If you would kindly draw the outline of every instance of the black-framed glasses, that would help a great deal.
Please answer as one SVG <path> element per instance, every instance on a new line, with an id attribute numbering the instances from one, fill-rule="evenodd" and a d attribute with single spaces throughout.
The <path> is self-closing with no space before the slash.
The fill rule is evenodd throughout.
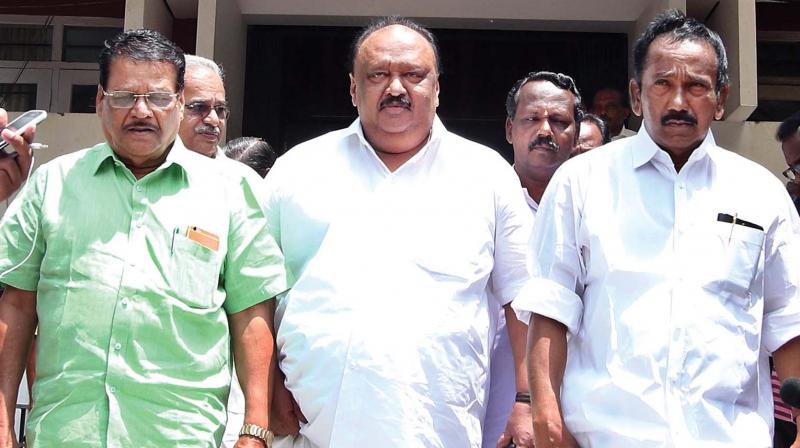
<path id="1" fill-rule="evenodd" d="M 114 108 L 132 108 L 135 104 L 138 98 L 144 98 L 149 107 L 160 109 L 165 109 L 170 107 L 178 95 L 177 93 L 161 92 L 150 92 L 142 94 L 137 94 L 133 92 L 125 91 L 116 91 L 108 92 L 103 90 L 104 96 L 109 99 L 110 106 Z"/>
<path id="2" fill-rule="evenodd" d="M 790 180 L 795 181 L 798 177 L 800 174 L 800 163 L 796 163 L 798 164 L 790 165 L 787 169 L 782 172 L 783 176 Z"/>
<path id="3" fill-rule="evenodd" d="M 222 103 L 213 105 L 207 102 L 192 102 L 185 106 L 187 113 L 200 117 L 206 117 L 213 110 L 220 120 L 224 120 L 230 115 L 230 109 L 228 105 Z"/>

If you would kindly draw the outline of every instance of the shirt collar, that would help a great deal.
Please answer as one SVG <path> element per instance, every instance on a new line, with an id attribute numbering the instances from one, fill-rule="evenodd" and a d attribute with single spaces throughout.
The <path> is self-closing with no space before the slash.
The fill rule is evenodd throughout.
<path id="1" fill-rule="evenodd" d="M 638 168 L 657 157 L 661 153 L 669 158 L 669 155 L 664 151 L 654 142 L 643 123 L 639 132 L 635 135 L 627 138 L 626 140 L 632 147 L 632 160 L 634 169 Z M 709 129 L 701 145 L 693 151 L 687 163 L 688 164 L 706 157 L 708 157 L 713 160 L 716 156 L 717 149 L 715 140 L 711 129 Z"/>
<path id="2" fill-rule="evenodd" d="M 530 195 L 527 189 L 528 188 L 522 187 L 522 190 L 527 203 L 529 207 L 534 214 L 538 211 L 538 204 Z"/>
<path id="3" fill-rule="evenodd" d="M 189 150 L 188 150 L 177 135 L 164 163 L 155 169 L 155 171 L 165 169 L 174 164 L 185 169 L 194 162 Z M 92 173 L 97 174 L 101 167 L 112 163 L 124 166 L 124 164 L 110 146 L 107 141 L 98 145 L 93 148 L 94 159 L 91 161 L 92 165 Z"/>

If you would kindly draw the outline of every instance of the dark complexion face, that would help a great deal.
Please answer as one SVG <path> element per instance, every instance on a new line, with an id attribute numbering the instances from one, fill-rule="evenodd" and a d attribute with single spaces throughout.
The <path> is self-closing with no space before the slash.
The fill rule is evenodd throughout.
<path id="1" fill-rule="evenodd" d="M 717 70 L 716 54 L 708 43 L 694 40 L 674 41 L 667 36 L 660 36 L 653 41 L 649 49 L 640 87 L 633 79 L 630 84 L 631 95 L 634 112 L 638 115 L 643 115 L 643 124 L 657 145 L 669 153 L 678 166 L 687 160 L 692 151 L 701 144 L 714 120 L 723 117 L 724 103 L 728 90 L 727 84 L 718 95 L 715 89 Z"/>
<path id="2" fill-rule="evenodd" d="M 550 81 L 529 81 L 520 88 L 515 117 L 506 121 L 506 139 L 513 145 L 515 168 L 524 184 L 531 181 L 546 185 L 557 168 L 568 159 L 576 140 L 576 126 L 574 112 L 574 97 L 571 92 L 561 89 Z"/>

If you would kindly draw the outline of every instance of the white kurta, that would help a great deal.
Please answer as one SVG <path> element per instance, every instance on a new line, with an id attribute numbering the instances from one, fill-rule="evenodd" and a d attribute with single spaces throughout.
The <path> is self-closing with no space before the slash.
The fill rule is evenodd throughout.
<path id="1" fill-rule="evenodd" d="M 342 447 L 370 446 L 393 447 L 480 447 L 490 343 L 490 292 L 500 304 L 514 299 L 529 276 L 525 258 L 532 219 L 513 169 L 492 150 L 449 133 L 436 118 L 429 143 L 395 172 L 389 172 L 363 137 L 360 122 L 299 145 L 278 160 L 267 178 L 273 196 L 267 205 L 272 230 L 285 255 L 290 278 L 297 279 L 293 289 L 279 301 L 277 341 L 281 367 L 287 378 L 286 384 L 308 419 L 295 446 Z"/>
<path id="2" fill-rule="evenodd" d="M 763 167 L 716 146 L 711 132 L 678 174 L 669 158 L 643 129 L 636 135 L 567 161 L 555 174 L 541 202 L 531 244 L 535 279 L 514 307 L 525 322 L 531 311 L 560 321 L 569 328 L 568 355 L 561 395 L 565 424 L 583 447 L 636 446 L 701 447 L 771 447 L 772 406 L 768 354 L 800 333 L 800 300 L 797 287 L 800 262 L 799 218 L 782 184 Z M 763 227 L 763 231 L 718 219 L 718 214 L 728 214 Z"/>
<path id="3" fill-rule="evenodd" d="M 484 430 L 482 448 L 495 448 L 498 440 L 505 429 L 512 409 L 515 402 L 516 392 L 516 382 L 513 355 L 508 334 L 504 308 L 498 304 L 496 308 L 497 322 L 493 344 L 490 356 L 490 385 L 488 389 L 486 412 L 483 426 Z M 538 205 L 525 188 L 522 188 L 522 193 L 534 217 L 537 211 Z"/>

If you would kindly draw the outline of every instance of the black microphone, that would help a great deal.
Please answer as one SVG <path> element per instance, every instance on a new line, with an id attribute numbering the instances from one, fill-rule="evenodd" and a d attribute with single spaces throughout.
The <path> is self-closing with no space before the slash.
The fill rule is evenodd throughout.
<path id="1" fill-rule="evenodd" d="M 781 400 L 785 403 L 795 408 L 800 408 L 800 378 L 789 378 L 783 382 L 780 391 Z"/>

